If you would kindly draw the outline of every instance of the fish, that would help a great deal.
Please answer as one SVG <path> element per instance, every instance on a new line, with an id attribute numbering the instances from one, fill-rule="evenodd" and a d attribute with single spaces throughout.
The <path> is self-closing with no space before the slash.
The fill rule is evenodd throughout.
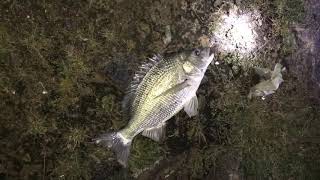
<path id="1" fill-rule="evenodd" d="M 283 66 L 279 63 L 278 62 L 275 66 L 273 71 L 269 70 L 271 69 L 261 68 L 255 68 L 256 75 L 257 74 L 258 74 L 262 80 L 262 81 L 250 89 L 250 91 L 248 97 L 250 99 L 254 96 L 262 96 L 264 100 L 264 97 L 274 93 L 279 88 L 280 84 L 284 82 L 283 78 L 282 77 Z"/>
<path id="2" fill-rule="evenodd" d="M 129 156 L 131 144 L 134 137 L 141 133 L 144 136 L 158 142 L 163 138 L 165 131 L 166 121 L 171 118 L 183 109 L 191 117 L 197 115 L 198 111 L 198 102 L 196 94 L 201 82 L 208 67 L 214 58 L 214 54 L 209 47 L 204 47 L 191 50 L 186 50 L 178 53 L 174 53 L 166 57 L 160 55 L 156 55 L 147 63 L 142 65 L 139 71 L 135 75 L 130 85 L 128 92 L 123 101 L 123 112 L 128 116 L 129 122 L 124 128 L 118 131 L 103 134 L 94 140 L 96 144 L 108 147 L 116 153 L 117 161 L 126 168 Z"/>

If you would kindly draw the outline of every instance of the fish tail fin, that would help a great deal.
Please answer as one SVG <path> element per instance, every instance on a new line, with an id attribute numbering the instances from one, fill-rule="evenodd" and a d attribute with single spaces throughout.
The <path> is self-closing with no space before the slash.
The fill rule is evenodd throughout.
<path id="1" fill-rule="evenodd" d="M 108 133 L 104 134 L 99 137 L 95 139 L 95 142 L 109 148 L 116 153 L 117 158 L 118 162 L 124 166 L 125 168 L 127 165 L 128 159 L 130 152 L 131 143 L 132 141 L 131 140 L 126 138 L 119 132 L 111 132 L 113 133 Z"/>

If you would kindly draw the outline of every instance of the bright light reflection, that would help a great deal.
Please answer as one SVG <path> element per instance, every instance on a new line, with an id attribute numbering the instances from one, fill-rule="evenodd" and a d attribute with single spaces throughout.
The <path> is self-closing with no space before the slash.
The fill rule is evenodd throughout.
<path id="1" fill-rule="evenodd" d="M 246 13 L 242 12 L 236 7 L 232 8 L 234 9 L 230 9 L 229 14 L 222 14 L 220 21 L 217 25 L 217 27 L 213 33 L 212 42 L 216 44 L 222 52 L 233 53 L 237 53 L 241 56 L 245 55 L 253 51 L 257 46 L 257 41 L 256 43 L 257 35 L 255 29 L 258 23 L 257 19 L 261 16 L 256 12 L 250 12 Z"/>

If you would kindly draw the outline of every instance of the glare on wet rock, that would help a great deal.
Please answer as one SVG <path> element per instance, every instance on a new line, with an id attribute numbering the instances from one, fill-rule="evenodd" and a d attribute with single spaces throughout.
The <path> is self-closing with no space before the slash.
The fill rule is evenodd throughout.
<path id="1" fill-rule="evenodd" d="M 257 25 L 256 20 L 259 19 L 260 15 L 258 11 L 254 11 L 240 10 L 237 6 L 233 6 L 228 12 L 223 12 L 220 14 L 219 21 L 216 25 L 215 31 L 213 33 L 211 42 L 218 46 L 220 51 L 228 53 L 236 53 L 240 55 L 240 56 L 244 56 L 248 54 L 256 49 L 258 45 L 257 39 L 258 35 L 256 31 Z"/>

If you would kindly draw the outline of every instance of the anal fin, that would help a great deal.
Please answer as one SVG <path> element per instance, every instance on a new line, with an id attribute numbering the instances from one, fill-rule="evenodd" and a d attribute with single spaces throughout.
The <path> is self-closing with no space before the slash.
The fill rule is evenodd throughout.
<path id="1" fill-rule="evenodd" d="M 158 142 L 159 141 L 164 137 L 165 133 L 165 123 L 162 123 L 157 126 L 152 128 L 145 129 L 142 133 L 142 135 L 151 139 Z"/>
<path id="2" fill-rule="evenodd" d="M 188 102 L 184 104 L 184 110 L 188 115 L 190 117 L 194 116 L 198 114 L 198 100 L 196 95 L 194 95 Z"/>

